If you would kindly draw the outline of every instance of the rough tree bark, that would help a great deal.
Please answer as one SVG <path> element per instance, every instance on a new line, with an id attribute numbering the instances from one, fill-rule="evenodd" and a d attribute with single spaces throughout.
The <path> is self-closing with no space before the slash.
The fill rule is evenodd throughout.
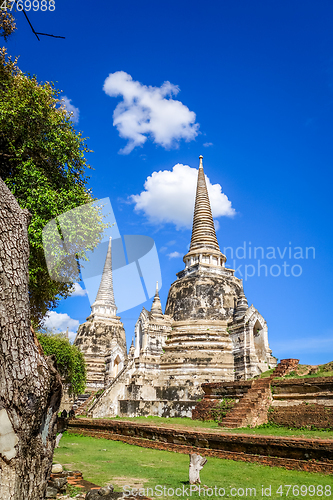
<path id="1" fill-rule="evenodd" d="M 0 400 L 0 500 L 40 500 L 45 498 L 47 480 L 51 469 L 56 433 L 56 420 L 61 398 L 61 380 L 51 358 L 45 358 L 39 351 L 30 328 L 30 319 L 28 289 L 28 266 L 29 248 L 27 230 L 30 218 L 29 212 L 20 208 L 14 196 L 0 178 Z"/>

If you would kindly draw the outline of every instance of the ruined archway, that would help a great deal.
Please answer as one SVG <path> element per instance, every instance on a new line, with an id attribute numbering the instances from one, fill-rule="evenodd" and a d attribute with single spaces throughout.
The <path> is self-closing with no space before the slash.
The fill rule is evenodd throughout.
<path id="1" fill-rule="evenodd" d="M 121 359 L 119 355 L 119 353 L 114 360 L 113 367 L 113 377 L 116 377 L 120 371 L 121 369 L 122 360 Z"/>
<path id="2" fill-rule="evenodd" d="M 264 330 L 263 326 L 258 319 L 257 319 L 254 325 L 253 330 L 253 335 L 255 351 L 259 361 L 266 361 L 266 352 L 264 334 Z"/>

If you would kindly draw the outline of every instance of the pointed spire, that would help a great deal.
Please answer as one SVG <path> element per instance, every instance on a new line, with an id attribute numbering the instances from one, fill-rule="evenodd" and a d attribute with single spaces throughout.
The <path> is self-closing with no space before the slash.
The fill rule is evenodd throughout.
<path id="1" fill-rule="evenodd" d="M 200 155 L 199 158 L 200 162 L 199 166 L 196 195 L 193 222 L 192 235 L 190 247 L 190 252 L 198 248 L 207 248 L 215 250 L 219 252 L 220 251 L 216 235 L 211 209 L 206 183 L 202 160 L 204 156 Z"/>
<path id="2" fill-rule="evenodd" d="M 111 245 L 112 237 L 109 238 L 109 243 L 106 257 L 102 276 L 100 284 L 97 295 L 95 301 L 92 306 L 92 313 L 100 313 L 104 315 L 111 316 L 116 316 L 116 307 L 114 297 L 113 287 L 112 266 L 112 254 Z"/>
<path id="3" fill-rule="evenodd" d="M 132 341 L 129 351 L 128 355 L 130 356 L 128 357 L 134 357 L 135 352 L 134 341 L 133 337 L 132 336 Z"/>
<path id="4" fill-rule="evenodd" d="M 158 281 L 156 284 L 156 290 L 154 298 L 151 309 L 151 311 L 150 311 L 152 315 L 155 319 L 162 319 L 163 317 L 163 313 L 160 299 L 159 295 L 158 286 Z"/>

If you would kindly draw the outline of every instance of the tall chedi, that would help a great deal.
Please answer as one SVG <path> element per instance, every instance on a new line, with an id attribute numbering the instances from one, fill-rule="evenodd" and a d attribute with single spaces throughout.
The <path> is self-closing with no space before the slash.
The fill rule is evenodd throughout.
<path id="1" fill-rule="evenodd" d="M 234 276 L 234 270 L 225 267 L 226 257 L 220 250 L 216 235 L 203 166 L 203 156 L 200 157 L 190 250 L 184 257 L 185 269 L 177 274 L 178 279 L 170 287 L 165 313 L 172 318 L 172 331 L 165 345 L 165 353 L 162 357 L 161 368 L 167 378 L 169 385 L 174 383 L 188 385 L 190 397 L 196 394 L 202 382 L 225 381 L 248 378 L 263 371 L 277 361 L 272 358 L 268 343 L 266 322 L 253 306 L 248 308 L 243 288 L 242 280 Z"/>
<path id="2" fill-rule="evenodd" d="M 103 271 L 97 295 L 95 300 L 91 307 L 91 313 L 86 322 L 80 326 L 75 341 L 75 343 L 83 353 L 85 358 L 87 369 L 87 390 L 97 390 L 104 387 L 107 383 L 115 377 L 123 367 L 127 357 L 126 341 L 124 328 L 119 316 L 116 315 L 117 310 L 114 297 L 112 271 L 112 252 L 111 237 L 110 237 Z"/>
<path id="3" fill-rule="evenodd" d="M 165 352 L 161 361 L 161 369 L 166 377 L 170 379 L 170 384 L 177 383 L 188 387 L 189 396 L 196 394 L 202 383 L 226 380 L 234 380 L 234 370 L 233 345 L 227 329 L 228 321 L 233 315 L 235 298 L 241 292 L 241 281 L 234 276 L 234 271 L 225 267 L 226 257 L 221 252 L 217 241 L 203 167 L 202 156 L 200 158 L 193 222 L 192 235 L 189 252 L 184 256 L 185 269 L 177 274 L 178 278 L 170 287 L 166 308 L 166 312 L 172 319 L 172 331 L 165 345 Z"/>

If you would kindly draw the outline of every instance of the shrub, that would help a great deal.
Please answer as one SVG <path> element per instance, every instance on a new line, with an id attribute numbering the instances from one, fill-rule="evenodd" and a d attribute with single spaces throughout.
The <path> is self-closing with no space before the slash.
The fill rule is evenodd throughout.
<path id="1" fill-rule="evenodd" d="M 37 337 L 43 349 L 45 355 L 48 356 L 54 355 L 56 360 L 58 370 L 64 384 L 68 384 L 70 395 L 76 395 L 84 393 L 86 384 L 86 370 L 84 358 L 82 352 L 75 346 L 70 344 L 69 340 L 62 334 L 46 334 L 38 333 Z"/>
<path id="2" fill-rule="evenodd" d="M 226 398 L 217 403 L 217 405 L 211 410 L 211 414 L 213 418 L 216 422 L 221 422 L 224 417 L 230 412 L 235 404 L 235 400 L 231 398 Z"/>

